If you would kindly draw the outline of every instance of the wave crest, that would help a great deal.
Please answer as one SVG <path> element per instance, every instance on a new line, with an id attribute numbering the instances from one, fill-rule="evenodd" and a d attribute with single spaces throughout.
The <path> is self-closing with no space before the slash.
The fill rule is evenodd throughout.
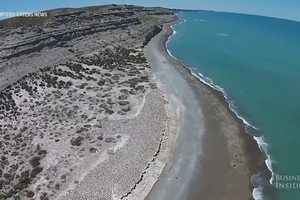
<path id="1" fill-rule="evenodd" d="M 216 33 L 216 35 L 220 36 L 229 37 L 231 35 L 224 33 Z"/>

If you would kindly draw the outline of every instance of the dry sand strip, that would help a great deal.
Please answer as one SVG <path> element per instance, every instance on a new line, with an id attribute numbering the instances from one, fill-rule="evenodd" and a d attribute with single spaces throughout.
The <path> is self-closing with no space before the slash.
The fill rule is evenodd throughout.
<path id="1" fill-rule="evenodd" d="M 164 47 L 164 42 L 163 38 L 164 34 L 161 34 L 153 39 L 145 49 L 145 55 L 151 67 L 159 81 L 159 87 L 169 96 L 170 102 L 176 106 L 178 110 L 179 118 L 178 132 L 179 134 L 176 144 L 175 143 L 173 154 L 153 190 L 146 199 L 152 200 L 161 199 L 186 199 L 188 194 L 188 188 L 190 187 L 192 178 L 192 172 L 197 170 L 196 166 L 197 158 L 201 155 L 202 149 L 201 138 L 204 131 L 204 122 L 200 105 L 193 91 L 181 74 L 177 72 L 173 65 L 176 64 L 164 53 L 164 49 L 160 49 L 160 47 Z"/>
<path id="2" fill-rule="evenodd" d="M 163 31 L 152 40 L 145 49 L 145 54 L 148 61 L 155 74 L 160 80 L 160 87 L 166 92 L 169 97 L 174 97 L 179 104 L 180 111 L 179 122 L 179 134 L 175 152 L 165 167 L 163 172 L 155 186 L 146 199 L 150 200 L 187 199 L 232 200 L 253 199 L 252 194 L 253 187 L 250 181 L 250 177 L 258 171 L 257 165 L 265 159 L 251 135 L 246 134 L 241 122 L 229 108 L 228 104 L 220 93 L 207 86 L 191 74 L 190 70 L 168 54 L 165 43 L 173 31 L 169 24 L 164 27 Z"/>

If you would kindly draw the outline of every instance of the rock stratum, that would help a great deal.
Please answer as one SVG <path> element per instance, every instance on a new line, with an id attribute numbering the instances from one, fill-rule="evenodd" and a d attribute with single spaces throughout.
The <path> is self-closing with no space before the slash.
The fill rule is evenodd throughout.
<path id="1" fill-rule="evenodd" d="M 161 29 L 162 25 L 177 19 L 175 13 L 169 9 L 111 5 L 73 9 L 59 9 L 47 11 L 47 18 L 24 17 L 13 18 L 0 21 L 0 182 L 0 199 L 127 199 L 138 199 L 138 195 L 135 191 L 139 184 L 142 184 L 161 149 L 168 131 L 169 116 L 165 106 L 164 96 L 156 87 L 151 70 L 144 56 L 143 48 Z"/>

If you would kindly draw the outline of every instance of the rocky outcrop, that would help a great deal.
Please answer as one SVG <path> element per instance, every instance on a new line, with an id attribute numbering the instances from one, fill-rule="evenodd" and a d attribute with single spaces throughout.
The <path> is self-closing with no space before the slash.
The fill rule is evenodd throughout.
<path id="1" fill-rule="evenodd" d="M 26 38 L 21 42 L 17 44 L 13 44 L 12 46 L 8 46 L 0 49 L 0 57 L 3 59 L 7 59 L 34 52 L 42 50 L 45 47 L 53 47 L 58 44 L 63 45 L 65 41 L 69 41 L 78 37 L 86 36 L 91 34 L 113 30 L 118 29 L 122 29 L 126 28 L 131 25 L 133 26 L 141 23 L 137 17 L 131 17 L 127 18 L 118 20 L 113 20 L 105 22 L 100 21 L 95 23 L 88 24 L 83 26 L 78 26 L 70 28 L 59 29 L 54 31 L 44 32 L 33 37 Z M 62 20 L 58 20 L 63 24 L 66 20 L 66 19 Z M 90 19 L 94 16 L 89 15 Z"/>
<path id="2" fill-rule="evenodd" d="M 145 37 L 145 40 L 143 44 L 146 45 L 147 45 L 150 40 L 156 35 L 162 31 L 162 28 L 156 25 L 155 25 L 151 31 L 149 32 L 148 33 Z"/>
<path id="3" fill-rule="evenodd" d="M 60 14 L 49 14 L 54 16 L 48 19 L 41 25 L 36 26 L 33 28 L 31 27 L 23 28 L 22 38 L 18 37 L 17 38 L 19 30 L 11 29 L 6 31 L 12 32 L 4 39 L 4 42 L 6 38 L 11 39 L 11 43 L 7 41 L 0 49 L 0 58 L 4 60 L 39 51 L 46 47 L 52 48 L 54 47 L 66 45 L 66 42 L 77 38 L 94 34 L 115 30 L 123 30 L 132 28 L 142 23 L 141 16 L 145 17 L 147 15 L 151 16 L 160 15 L 173 15 L 172 11 L 164 9 L 163 10 L 149 9 L 138 7 L 133 7 L 127 6 L 123 7 L 115 6 L 107 9 L 101 9 L 91 12 L 87 9 L 82 9 Z M 148 43 L 149 39 L 150 39 L 161 30 L 156 24 L 152 30 L 146 35 L 144 44 Z M 36 30 L 33 33 L 32 30 Z"/>
<path id="4" fill-rule="evenodd" d="M 113 46 L 117 44 L 128 48 L 133 46 L 144 45 L 148 43 L 150 39 L 160 31 L 160 26 L 164 23 L 176 20 L 176 16 L 172 10 L 161 8 L 148 8 L 123 5 L 122 6 L 110 5 L 110 6 L 89 7 L 76 9 L 59 9 L 47 11 L 49 17 L 41 18 L 13 18 L 0 21 L 0 74 L 0 90 L 16 81 L 24 75 L 35 71 L 40 68 L 51 67 L 55 65 L 80 58 L 83 54 L 99 50 L 108 45 Z"/>

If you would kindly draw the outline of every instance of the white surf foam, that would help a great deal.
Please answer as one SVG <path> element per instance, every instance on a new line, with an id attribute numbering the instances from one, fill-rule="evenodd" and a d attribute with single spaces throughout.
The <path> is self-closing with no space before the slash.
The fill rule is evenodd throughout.
<path id="1" fill-rule="evenodd" d="M 263 189 L 262 187 L 256 187 L 258 188 L 254 188 L 252 194 L 252 195 L 255 200 L 263 200 L 263 191 L 262 193 Z"/>
<path id="2" fill-rule="evenodd" d="M 259 136 L 261 137 L 254 137 L 254 138 L 258 144 L 261 151 L 265 153 L 267 157 L 267 160 L 266 158 L 265 163 L 269 170 L 272 174 L 272 176 L 270 180 L 269 181 L 270 184 L 273 184 L 274 176 L 275 176 L 272 166 L 272 162 L 271 157 L 268 152 L 268 145 L 265 141 L 263 137 L 264 136 Z"/>
<path id="3" fill-rule="evenodd" d="M 165 44 L 168 54 L 188 69 L 189 69 L 192 75 L 193 75 L 205 84 L 218 91 L 221 92 L 228 103 L 230 108 L 240 120 L 242 120 L 246 128 L 247 126 L 252 128 L 256 130 L 260 130 L 259 129 L 252 125 L 245 119 L 239 115 L 233 103 L 234 102 L 229 101 L 227 97 L 227 95 L 224 89 L 213 82 L 210 78 L 206 77 L 202 74 L 199 72 L 195 73 L 192 69 L 188 67 L 174 56 L 172 54 L 168 48 L 167 49 L 167 45 L 171 38 L 177 33 L 174 28 L 174 25 L 171 26 L 173 33 L 168 39 Z M 268 152 L 268 145 L 265 141 L 263 137 L 264 136 L 256 137 L 252 136 L 256 141 L 261 151 L 262 152 L 266 155 L 267 159 L 265 161 L 267 167 L 270 172 L 271 172 L 272 176 L 270 180 L 269 179 L 270 184 L 272 184 L 274 179 L 274 174 L 275 176 L 272 166 L 272 162 L 270 154 Z M 262 200 L 263 198 L 262 190 L 261 186 L 256 188 L 255 187 L 252 194 L 255 200 Z M 184 19 L 183 22 L 181 22 L 175 25 L 179 25 L 186 22 L 188 20 Z M 226 35 L 230 36 L 228 34 L 225 34 Z M 223 37 L 224 33 L 220 33 L 223 34 Z"/>
<path id="4" fill-rule="evenodd" d="M 196 73 L 191 73 L 195 76 L 201 81 L 205 84 L 209 85 L 209 86 L 218 91 L 222 92 L 222 93 L 229 105 L 229 108 L 234 112 L 237 117 L 238 118 L 244 122 L 245 128 L 250 127 L 256 130 L 260 130 L 258 128 L 252 125 L 245 119 L 238 114 L 237 110 L 234 106 L 233 102 L 229 101 L 225 92 L 223 88 L 215 84 L 214 83 L 211 79 L 204 76 L 200 73 L 197 73 L 200 75 L 197 77 Z M 272 184 L 275 175 L 272 166 L 272 162 L 270 154 L 268 152 L 268 145 L 265 141 L 264 137 L 263 136 L 257 137 L 253 136 L 253 137 L 257 143 L 261 152 L 262 152 L 266 155 L 267 159 L 266 158 L 265 163 L 268 169 L 271 173 L 272 175 L 269 181 L 270 184 Z M 256 200 L 261 200 L 263 199 L 263 195 L 262 191 L 263 189 L 260 185 L 259 187 L 253 189 L 253 198 Z"/>
<path id="5" fill-rule="evenodd" d="M 184 19 L 179 23 L 175 25 L 179 25 L 188 21 L 185 19 Z M 173 26 L 171 27 L 173 28 Z M 174 30 L 175 29 L 173 29 L 173 30 Z"/>

